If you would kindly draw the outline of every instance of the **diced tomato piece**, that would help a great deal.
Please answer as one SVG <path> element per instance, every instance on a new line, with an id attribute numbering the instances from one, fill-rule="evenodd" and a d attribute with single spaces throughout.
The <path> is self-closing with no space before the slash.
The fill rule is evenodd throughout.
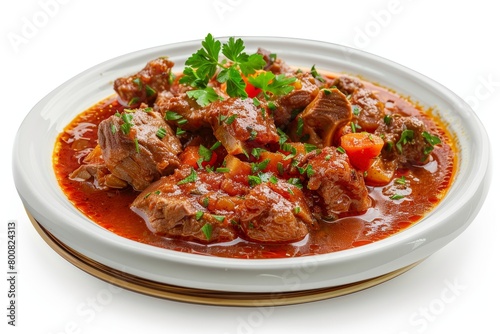
<path id="1" fill-rule="evenodd" d="M 262 90 L 259 88 L 254 87 L 252 84 L 250 84 L 246 76 L 242 76 L 242 78 L 246 85 L 245 88 L 245 90 L 249 98 L 253 98 L 257 96 Z"/>
<path id="2" fill-rule="evenodd" d="M 217 161 L 217 154 L 212 151 L 211 156 L 209 161 L 204 161 L 199 152 L 201 146 L 189 146 L 184 149 L 184 151 L 180 153 L 179 157 L 182 163 L 182 164 L 186 164 L 194 168 L 194 169 L 198 169 L 199 167 L 198 163 L 201 161 L 201 166 L 203 167 L 210 166 L 214 166 Z"/>
<path id="3" fill-rule="evenodd" d="M 384 144 L 383 139 L 376 135 L 365 132 L 361 132 L 357 133 L 350 133 L 343 135 L 340 139 L 340 145 L 346 152 L 352 165 L 357 169 L 364 171 L 368 170 L 371 165 L 375 160 L 375 159 L 380 153 Z"/>

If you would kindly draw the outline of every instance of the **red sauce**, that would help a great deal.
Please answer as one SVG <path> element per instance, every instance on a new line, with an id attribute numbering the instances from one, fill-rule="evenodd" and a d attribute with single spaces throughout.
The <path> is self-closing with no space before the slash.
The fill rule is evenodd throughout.
<path id="1" fill-rule="evenodd" d="M 81 161 L 97 143 L 97 125 L 112 114 L 122 111 L 123 107 L 112 97 L 100 102 L 79 115 L 70 123 L 59 137 L 56 143 L 53 157 L 55 173 L 62 189 L 72 203 L 84 214 L 97 224 L 120 236 L 143 243 L 184 252 L 232 258 L 278 258 L 303 256 L 333 252 L 365 245 L 388 237 L 415 224 L 437 205 L 448 189 L 453 179 L 455 170 L 454 145 L 444 126 L 419 107 L 385 89 L 365 83 L 373 89 L 382 102 L 392 104 L 401 113 L 420 117 L 431 131 L 438 134 L 444 139 L 442 144 L 436 147 L 432 153 L 432 161 L 424 166 L 397 171 L 395 179 L 404 175 L 410 186 L 405 188 L 405 198 L 397 200 L 388 199 L 395 191 L 397 186 L 394 182 L 382 187 L 367 187 L 374 204 L 365 214 L 341 218 L 333 222 L 322 222 L 319 229 L 311 232 L 304 240 L 291 244 L 261 244 L 238 239 L 228 243 L 206 245 L 158 236 L 149 229 L 143 219 L 130 210 L 129 206 L 138 194 L 129 187 L 123 190 L 97 190 L 90 183 L 73 181 L 68 178 L 69 174 L 79 167 Z"/>

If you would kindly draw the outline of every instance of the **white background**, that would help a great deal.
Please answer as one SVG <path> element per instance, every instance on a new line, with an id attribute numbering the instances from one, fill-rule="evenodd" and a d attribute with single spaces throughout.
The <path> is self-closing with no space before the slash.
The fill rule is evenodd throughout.
<path id="1" fill-rule="evenodd" d="M 494 168 L 498 166 L 496 141 L 500 96 L 500 58 L 499 43 L 500 21 L 493 1 L 477 0 L 472 2 L 419 0 L 333 1 L 280 1 L 220 0 L 130 1 L 25 0 L 0 2 L 1 35 L 0 90 L 2 124 L 1 193 L 0 268 L 6 268 L 6 223 L 10 218 L 18 221 L 19 261 L 17 327 L 7 326 L 7 278 L 0 285 L 0 326 L 12 333 L 298 333 L 306 332 L 323 333 L 498 333 L 498 320 L 500 232 L 495 205 L 498 198 L 498 176 L 494 173 L 492 187 L 482 210 L 469 228 L 450 244 L 402 276 L 365 291 L 315 303 L 273 308 L 240 308 L 203 306 L 158 299 L 114 288 L 72 266 L 47 246 L 31 225 L 18 198 L 11 172 L 11 154 L 14 137 L 23 118 L 38 101 L 59 85 L 91 66 L 126 53 L 159 45 L 204 38 L 209 31 L 216 36 L 240 35 L 297 37 L 331 42 L 358 48 L 398 62 L 440 82 L 469 102 L 485 124 L 493 143 Z M 36 23 L 35 30 L 26 27 Z"/>

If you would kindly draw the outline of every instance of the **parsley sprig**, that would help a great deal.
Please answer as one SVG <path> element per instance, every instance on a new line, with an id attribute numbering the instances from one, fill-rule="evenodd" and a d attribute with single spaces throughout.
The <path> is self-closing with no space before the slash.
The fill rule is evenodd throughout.
<path id="1" fill-rule="evenodd" d="M 217 74 L 216 80 L 220 83 L 226 83 L 226 92 L 231 97 L 248 97 L 245 88 L 246 85 L 241 75 L 248 76 L 263 68 L 266 64 L 261 54 L 255 54 L 249 55 L 244 51 L 245 47 L 243 41 L 239 38 L 230 37 L 227 43 L 222 44 L 220 41 L 214 39 L 212 35 L 208 34 L 202 42 L 202 48 L 188 58 L 185 63 L 186 66 L 183 72 L 184 76 L 180 80 L 181 83 L 191 86 L 198 89 L 187 92 L 188 96 L 196 99 L 197 103 L 204 107 L 220 98 L 213 88 L 209 86 L 209 81 Z M 228 59 L 219 60 L 221 52 Z"/>
<path id="2" fill-rule="evenodd" d="M 200 106 L 205 106 L 222 98 L 209 83 L 214 77 L 220 84 L 226 84 L 226 93 L 231 97 L 247 98 L 246 83 L 242 77 L 246 77 L 251 85 L 262 90 L 263 96 L 269 99 L 270 95 L 278 96 L 287 94 L 293 90 L 293 84 L 297 79 L 293 77 L 288 77 L 283 74 L 276 75 L 271 72 L 262 70 L 266 64 L 262 55 L 257 53 L 249 54 L 245 52 L 245 46 L 243 40 L 239 38 L 230 37 L 226 43 L 222 43 L 209 33 L 202 42 L 202 47 L 193 54 L 186 60 L 183 75 L 179 81 L 196 89 L 186 92 L 190 98 L 194 98 Z"/>

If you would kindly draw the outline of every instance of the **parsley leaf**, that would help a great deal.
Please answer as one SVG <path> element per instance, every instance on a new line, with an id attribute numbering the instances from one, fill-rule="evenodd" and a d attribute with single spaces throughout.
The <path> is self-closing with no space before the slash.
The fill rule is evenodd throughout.
<path id="1" fill-rule="evenodd" d="M 433 150 L 434 149 L 434 145 L 437 145 L 441 143 L 441 141 L 439 137 L 432 135 L 426 131 L 423 131 L 422 136 L 423 136 L 425 140 L 430 146 L 424 148 L 424 154 L 426 155 L 430 154 Z"/>
<path id="2" fill-rule="evenodd" d="M 246 85 L 237 69 L 231 66 L 230 68 L 222 70 L 217 77 L 217 81 L 221 83 L 227 83 L 226 91 L 230 97 L 241 97 L 246 98 L 248 96 L 245 90 Z"/>
<path id="3" fill-rule="evenodd" d="M 311 72 L 311 74 L 314 78 L 323 83 L 326 81 L 317 71 L 315 67 L 315 65 L 313 65 L 310 72 Z"/>
<path id="4" fill-rule="evenodd" d="M 243 41 L 239 38 L 235 41 L 234 37 L 230 37 L 227 43 L 223 45 L 222 49 L 222 53 L 230 60 L 236 63 L 239 63 L 244 62 L 248 60 L 248 55 L 242 51 L 245 49 Z"/>
<path id="5" fill-rule="evenodd" d="M 239 64 L 240 69 L 243 74 L 243 75 L 247 76 L 251 74 L 255 73 L 255 71 L 263 68 L 266 64 L 266 63 L 263 58 L 262 55 L 258 54 L 251 54 L 246 61 Z"/>
<path id="6" fill-rule="evenodd" d="M 403 150 L 402 144 L 403 145 L 404 145 L 412 141 L 414 136 L 414 132 L 415 131 L 406 129 L 401 134 L 400 138 L 396 144 L 396 147 L 399 153 L 402 154 Z"/>
<path id="7" fill-rule="evenodd" d="M 205 39 L 202 43 L 203 48 L 200 49 L 190 57 L 186 60 L 185 65 L 189 66 L 192 68 L 196 68 L 196 77 L 206 84 L 213 77 L 216 72 L 218 65 L 219 54 L 221 49 L 221 42 L 214 39 L 212 35 L 208 34 Z M 190 73 L 188 74 L 192 75 L 195 73 Z"/>
<path id="8" fill-rule="evenodd" d="M 177 185 L 180 185 L 188 183 L 195 182 L 197 180 L 197 176 L 196 171 L 192 168 L 191 167 L 191 171 L 189 175 L 185 178 L 178 182 Z"/>
<path id="9" fill-rule="evenodd" d="M 405 198 L 405 196 L 403 196 L 405 195 L 395 194 L 389 197 L 392 200 L 399 200 Z"/>
<path id="10" fill-rule="evenodd" d="M 211 224 L 207 223 L 202 226 L 201 230 L 208 241 L 209 239 L 210 241 L 211 237 L 213 228 Z"/>
<path id="11" fill-rule="evenodd" d="M 278 96 L 285 95 L 291 92 L 294 88 L 293 84 L 297 79 L 294 77 L 288 77 L 283 74 L 276 75 L 271 72 L 265 71 L 267 72 L 262 72 L 255 76 L 248 77 L 248 80 L 254 87 L 262 89 L 266 98 L 269 98 L 269 93 Z"/>
<path id="12" fill-rule="evenodd" d="M 217 100 L 221 100 L 222 99 L 215 91 L 212 87 L 208 87 L 204 89 L 193 90 L 185 92 L 189 98 L 194 98 L 199 105 L 203 107 Z"/>

